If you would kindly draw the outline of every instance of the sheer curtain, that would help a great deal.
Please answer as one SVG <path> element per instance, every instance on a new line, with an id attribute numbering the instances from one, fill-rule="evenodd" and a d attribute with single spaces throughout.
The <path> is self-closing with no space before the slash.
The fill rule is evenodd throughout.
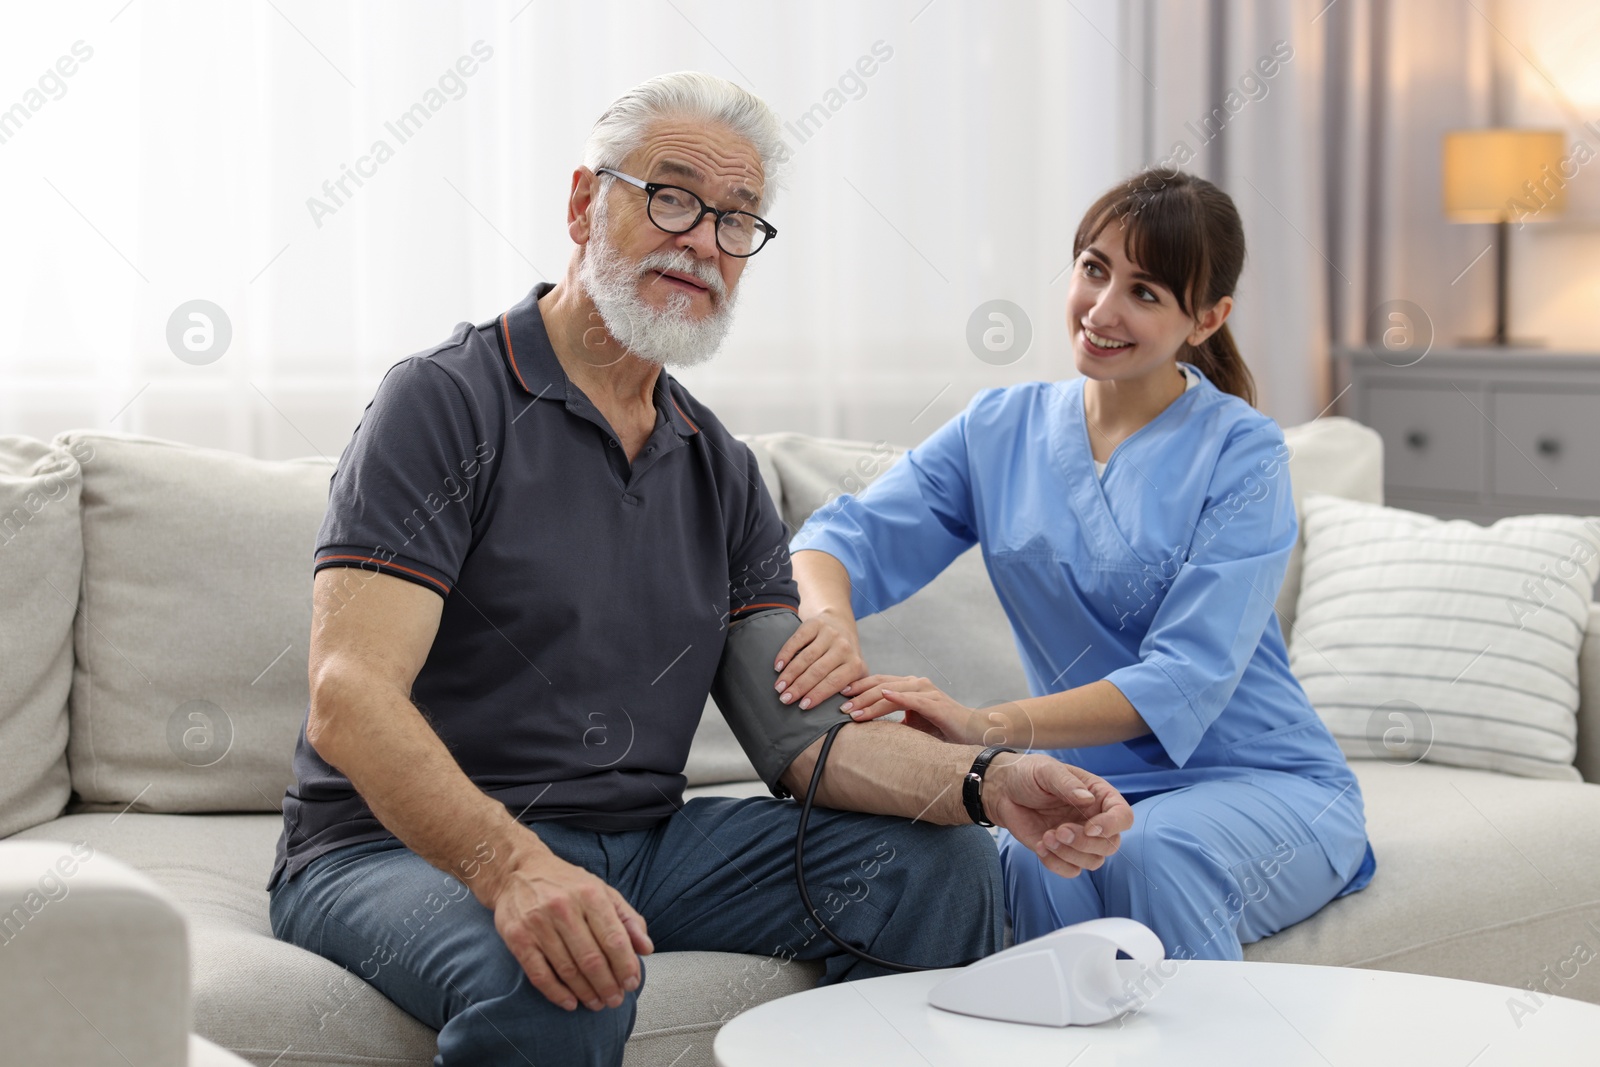
<path id="1" fill-rule="evenodd" d="M 702 0 L 630 2 L 312 3 L 307 0 L 107 0 L 95 5 L 33 5 L 12 13 L 0 49 L 8 77 L 0 110 L 0 192 L 6 203 L 6 254 L 0 260 L 0 431 L 47 437 L 65 428 L 100 427 L 275 457 L 340 453 L 385 367 L 446 338 L 458 321 L 484 322 L 566 267 L 565 198 L 587 129 L 605 104 L 628 86 L 661 72 L 695 67 L 725 76 L 759 93 L 790 123 L 794 164 L 771 216 L 782 234 L 745 275 L 736 326 L 721 356 L 683 377 L 737 431 L 789 429 L 912 444 L 986 386 L 1072 375 L 1062 318 L 1071 232 L 1084 206 L 1141 160 L 1129 5 L 892 0 L 785 5 Z M 1032 327 L 1029 350 L 979 358 L 966 338 L 973 310 L 993 298 L 1019 305 Z M 200 299 L 221 310 L 204 320 L 174 315 Z M 199 353 L 168 341 L 189 331 Z M 218 352 L 223 316 L 232 336 Z"/>

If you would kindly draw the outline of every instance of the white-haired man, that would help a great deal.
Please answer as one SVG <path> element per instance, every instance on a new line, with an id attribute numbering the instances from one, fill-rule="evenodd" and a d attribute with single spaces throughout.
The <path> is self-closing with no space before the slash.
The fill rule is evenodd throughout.
<path id="1" fill-rule="evenodd" d="M 394 366 L 386 375 L 336 469 L 316 550 L 309 702 L 270 890 L 274 933 L 342 964 L 439 1032 L 437 1065 L 619 1063 L 650 954 L 655 948 L 752 952 L 824 961 L 826 982 L 881 973 L 822 938 L 803 912 L 791 871 L 798 804 L 777 798 L 683 800 L 685 758 L 731 624 L 762 610 L 798 608 L 782 526 L 749 451 L 663 369 L 708 359 L 724 337 L 745 262 L 771 239 L 772 165 L 783 149 L 768 107 L 730 83 L 701 74 L 674 74 L 635 87 L 601 115 L 573 178 L 566 219 L 576 249 L 561 284 L 542 284 L 508 312 Z M 925 966 L 954 965 L 998 948 L 1004 911 L 995 848 L 960 801 L 974 753 L 895 724 L 848 725 L 838 735 L 807 841 L 811 893 L 838 902 L 829 925 L 879 957 Z M 1063 875 L 1099 866 L 1132 820 L 1126 802 L 1102 781 L 1035 754 L 997 761 L 983 790 L 989 817 L 1033 843 Z M 804 791 L 820 740 L 774 777 L 773 790 Z M 1077 849 L 1052 835 L 1062 825 L 1077 827 Z"/>

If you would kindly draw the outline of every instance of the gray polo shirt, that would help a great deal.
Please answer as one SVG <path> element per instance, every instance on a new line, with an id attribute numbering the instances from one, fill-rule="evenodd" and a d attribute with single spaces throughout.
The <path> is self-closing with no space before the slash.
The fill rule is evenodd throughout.
<path id="1" fill-rule="evenodd" d="M 761 481 L 754 455 L 663 370 L 657 379 L 655 429 L 632 465 L 604 416 L 567 377 L 548 340 L 536 301 L 553 287 L 544 283 L 499 318 L 476 326 L 463 322 L 447 341 L 388 370 L 331 477 L 329 503 L 314 552 L 314 568 L 362 568 L 400 577 L 438 593 L 444 600 L 437 636 L 413 686 L 412 698 L 469 778 L 526 824 L 549 819 L 599 831 L 647 827 L 681 807 L 686 758 L 733 617 L 771 607 L 797 608 L 784 527 Z M 284 825 L 269 886 L 332 848 L 390 836 L 347 780 L 308 745 L 303 724 L 294 757 L 295 784 L 285 792 Z M 359 599 L 362 576 L 352 574 L 340 598 Z"/>

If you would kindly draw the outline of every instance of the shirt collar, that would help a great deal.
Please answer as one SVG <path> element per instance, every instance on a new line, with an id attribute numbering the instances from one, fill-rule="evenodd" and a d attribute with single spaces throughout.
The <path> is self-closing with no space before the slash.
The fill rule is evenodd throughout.
<path id="1" fill-rule="evenodd" d="M 497 332 L 502 353 L 512 379 L 523 392 L 537 399 L 545 398 L 566 400 L 570 381 L 551 345 L 538 306 L 538 300 L 554 288 L 554 283 L 542 282 L 534 286 L 523 300 L 500 316 L 497 323 Z M 663 368 L 657 377 L 654 389 L 655 404 L 680 435 L 686 437 L 699 433 L 699 426 L 686 415 L 674 393 L 675 380 Z"/>

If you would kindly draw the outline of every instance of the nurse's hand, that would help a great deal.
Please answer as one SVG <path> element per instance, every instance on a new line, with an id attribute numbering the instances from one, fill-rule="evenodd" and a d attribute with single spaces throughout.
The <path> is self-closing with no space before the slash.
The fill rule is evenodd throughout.
<path id="1" fill-rule="evenodd" d="M 1102 778 L 1042 754 L 1033 753 L 1019 756 L 997 755 L 984 777 L 983 802 L 987 816 L 1036 853 L 1046 868 L 1064 877 L 1073 878 L 1084 869 L 1097 870 L 1120 845 L 1120 834 L 1133 826 L 1134 812 L 1119 792 Z"/>
<path id="2" fill-rule="evenodd" d="M 924 677 L 873 675 L 853 682 L 840 691 L 850 699 L 840 708 L 858 721 L 869 721 L 900 710 L 905 710 L 904 724 L 950 743 L 984 745 L 1003 744 L 1018 748 L 1031 747 L 1026 724 L 1017 725 L 1017 707 L 1011 704 L 981 710 L 968 707 L 953 699 Z"/>
<path id="3" fill-rule="evenodd" d="M 782 702 L 807 709 L 840 692 L 845 683 L 861 678 L 866 671 L 854 618 L 825 610 L 804 621 L 779 651 L 775 664 L 779 674 L 774 684 Z"/>

